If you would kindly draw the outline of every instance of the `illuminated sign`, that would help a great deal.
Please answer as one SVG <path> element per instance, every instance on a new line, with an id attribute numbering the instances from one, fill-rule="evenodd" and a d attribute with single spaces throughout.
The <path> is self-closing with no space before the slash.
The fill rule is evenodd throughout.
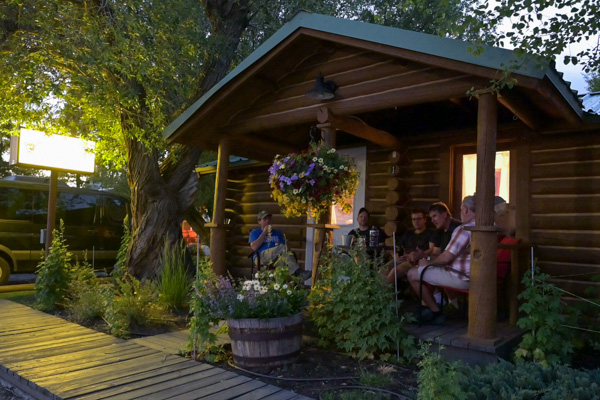
<path id="1" fill-rule="evenodd" d="M 42 132 L 28 129 L 21 128 L 20 135 L 11 137 L 10 164 L 45 169 L 56 169 L 70 172 L 91 173 L 95 172 L 95 142 L 85 140 L 76 138 L 58 135 L 47 135 Z"/>

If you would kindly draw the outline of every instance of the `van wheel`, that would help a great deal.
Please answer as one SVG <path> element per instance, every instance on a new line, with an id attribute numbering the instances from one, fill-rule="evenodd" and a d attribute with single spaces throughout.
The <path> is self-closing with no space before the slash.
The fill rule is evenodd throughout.
<path id="1" fill-rule="evenodd" d="M 4 285 L 8 282 L 10 275 L 11 272 L 9 263 L 2 257 L 0 255 L 0 285 Z"/>

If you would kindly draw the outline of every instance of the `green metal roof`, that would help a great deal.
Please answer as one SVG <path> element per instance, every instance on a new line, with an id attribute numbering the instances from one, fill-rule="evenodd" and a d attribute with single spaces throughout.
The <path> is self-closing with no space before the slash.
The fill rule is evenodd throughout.
<path id="1" fill-rule="evenodd" d="M 555 69 L 552 62 L 548 62 L 545 68 L 540 67 L 539 62 L 531 56 L 518 57 L 513 51 L 484 45 L 484 52 L 477 57 L 470 50 L 475 44 L 456 39 L 445 38 L 433 35 L 352 20 L 344 19 L 301 11 L 294 18 L 284 25 L 219 82 L 184 112 L 164 130 L 163 137 L 169 138 L 198 110 L 216 93 L 246 69 L 258 61 L 298 29 L 305 28 L 395 47 L 498 70 L 502 70 L 514 62 L 518 62 L 519 67 L 514 73 L 532 78 L 543 79 L 546 75 L 576 113 L 581 117 L 584 114 L 577 97 Z"/>

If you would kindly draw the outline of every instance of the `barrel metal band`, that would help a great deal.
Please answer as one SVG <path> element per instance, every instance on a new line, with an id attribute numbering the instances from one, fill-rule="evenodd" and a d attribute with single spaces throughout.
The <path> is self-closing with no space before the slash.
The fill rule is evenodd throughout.
<path id="1" fill-rule="evenodd" d="M 286 327 L 286 330 L 281 332 L 267 332 L 269 331 L 252 333 L 241 332 L 239 329 L 230 327 L 229 333 L 230 339 L 234 340 L 245 341 L 258 341 L 275 340 L 284 339 L 292 337 L 297 336 L 302 333 L 302 323 Z"/>
<path id="2" fill-rule="evenodd" d="M 248 357 L 238 356 L 233 354 L 234 363 L 243 364 L 255 363 L 264 365 L 273 362 L 285 360 L 290 360 L 300 355 L 300 349 L 291 353 L 281 355 L 266 357 Z"/>

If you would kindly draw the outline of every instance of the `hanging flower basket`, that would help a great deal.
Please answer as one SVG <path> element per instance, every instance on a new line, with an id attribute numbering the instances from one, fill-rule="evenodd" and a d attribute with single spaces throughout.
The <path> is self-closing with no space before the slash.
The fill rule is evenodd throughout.
<path id="1" fill-rule="evenodd" d="M 311 142 L 308 149 L 299 154 L 277 155 L 269 169 L 270 175 L 269 182 L 272 189 L 272 196 L 282 208 L 286 217 L 299 216 L 306 214 L 315 218 L 317 222 L 322 214 L 334 204 L 341 205 L 345 212 L 351 212 L 351 206 L 348 202 L 355 193 L 358 183 L 359 174 L 352 159 L 346 156 L 340 156 L 335 149 L 322 142 L 318 143 Z"/>

